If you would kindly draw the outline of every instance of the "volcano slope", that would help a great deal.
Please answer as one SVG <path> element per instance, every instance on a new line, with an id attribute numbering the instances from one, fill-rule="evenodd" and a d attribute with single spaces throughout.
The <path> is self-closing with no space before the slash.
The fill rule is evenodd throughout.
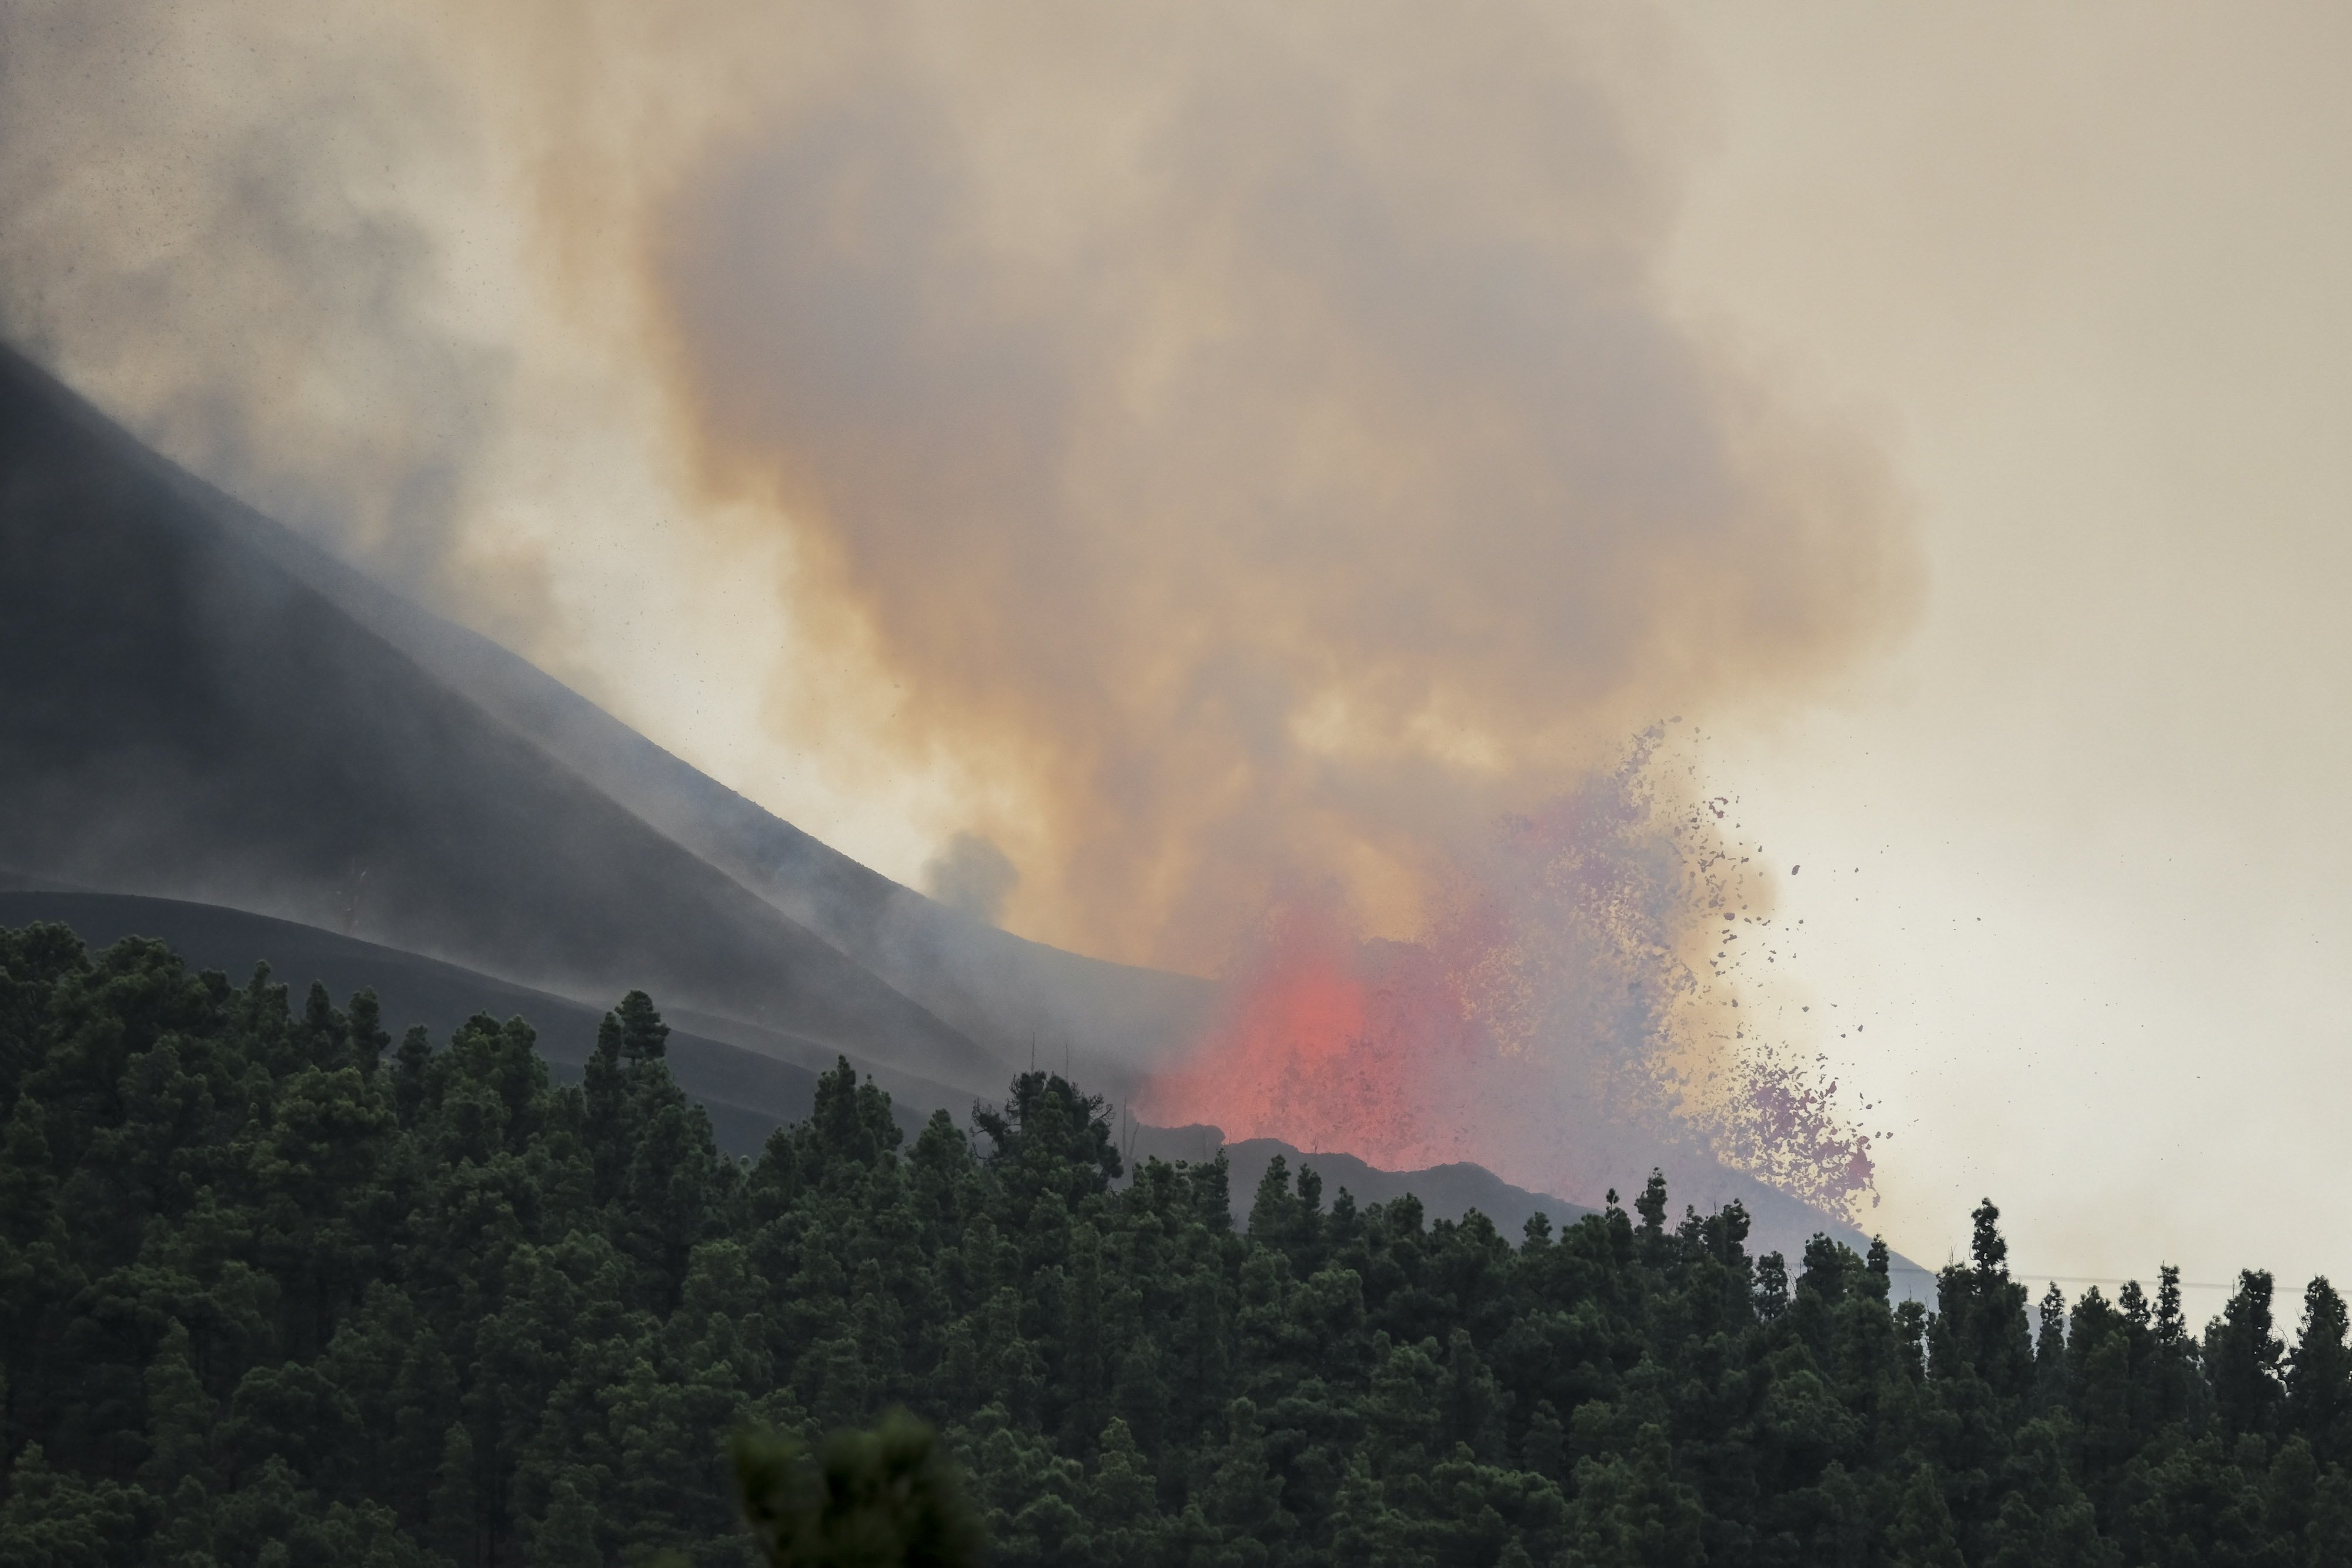
<path id="1" fill-rule="evenodd" d="M 575 999 L 607 998 L 618 977 L 705 1014 L 798 1037 L 973 1092 L 1001 1088 L 1006 1063 L 716 868 L 684 849 L 233 532 L 192 496 L 193 485 L 20 357 L 0 363 L 0 865 L 84 887 L 227 905 L 355 936 Z"/>
<path id="2" fill-rule="evenodd" d="M 933 901 L 858 862 L 698 771 L 497 643 L 425 611 L 269 518 L 174 469 L 166 472 L 178 492 L 239 542 L 283 569 L 411 659 L 419 669 L 470 701 L 669 838 L 1009 1062 L 1043 1053 L 1083 1070 L 1087 1081 L 1124 1095 L 1140 1072 L 1197 1036 L 1209 1019 L 1213 988 L 1195 977 L 1105 962 L 1027 940 Z"/>
<path id="3" fill-rule="evenodd" d="M 85 886 L 222 903 L 356 934 L 571 996 L 602 996 L 624 971 L 672 1004 L 750 1030 L 782 1030 L 972 1090 L 1001 1088 L 1010 1065 L 1042 1048 L 1122 1095 L 1150 1059 L 1195 1032 L 1210 1000 L 1204 982 L 1087 959 L 1013 936 L 889 881 L 711 780 L 498 644 L 430 614 L 159 457 L 22 357 L 0 348 L 0 583 L 11 608 L 0 638 L 0 863 Z"/>
<path id="4" fill-rule="evenodd" d="M 915 1113 L 1000 1094 L 1019 1066 L 1055 1060 L 1086 1086 L 1124 1101 L 1156 1060 L 1199 1033 L 1214 1001 L 1207 982 L 1105 963 L 1031 943 L 947 909 L 845 856 L 697 771 L 505 649 L 424 611 L 162 458 L 22 356 L 0 346 L 0 868 L 17 873 L 8 919 L 63 918 L 95 943 L 138 929 L 199 951 L 218 937 L 224 968 L 268 958 L 297 987 L 329 972 L 383 988 L 387 955 L 447 966 L 419 1019 L 456 1007 L 453 976 L 470 975 L 484 1006 L 553 1021 L 556 1039 L 630 987 L 649 990 L 685 1035 L 814 1071 L 844 1054 Z M 688 1085 L 721 1117 L 795 1118 L 804 1087 L 740 1071 Z M 1577 1206 L 1511 1189 L 1469 1167 L 1414 1175 L 1433 1218 L 1472 1204 Z M 1760 1188 L 1752 1206 L 1774 1232 L 1850 1231 Z M 69 902 L 96 894 L 172 901 L 142 908 Z M 1254 1166 L 1291 1149 L 1271 1141 L 1239 1154 Z M 229 915 L 273 916 L 283 927 L 239 926 Z M 205 936 L 199 907 L 226 922 Z"/>

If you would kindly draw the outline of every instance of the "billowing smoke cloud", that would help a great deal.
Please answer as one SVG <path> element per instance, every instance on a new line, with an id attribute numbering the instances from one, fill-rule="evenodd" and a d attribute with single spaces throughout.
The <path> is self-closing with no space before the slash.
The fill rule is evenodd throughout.
<path id="1" fill-rule="evenodd" d="M 501 532 L 472 479 L 505 424 L 504 377 L 558 351 L 540 326 L 499 333 L 446 308 L 452 237 L 488 210 L 509 224 L 533 308 L 655 382 L 684 503 L 716 554 L 775 570 L 790 630 L 744 645 L 796 747 L 953 777 L 966 847 L 941 852 L 937 887 L 1025 933 L 1108 956 L 1234 975 L 1262 990 L 1283 967 L 1444 999 L 1288 1033 L 1481 1061 L 1445 1129 L 1391 1141 L 1475 1155 L 1478 1111 L 1508 1097 L 1668 1140 L 1699 1137 L 1676 1090 L 1625 1087 L 1701 1073 L 1664 1003 L 1622 1001 L 1642 942 L 1686 962 L 1693 907 L 1669 877 L 1634 948 L 1591 941 L 1510 868 L 1570 856 L 1588 891 L 1643 881 L 1643 834 L 1599 832 L 1575 805 L 1617 772 L 1623 738 L 1658 719 L 1783 702 L 1900 629 L 1914 568 L 1902 512 L 1868 446 L 1801 410 L 1664 298 L 1657 274 L 1705 103 L 1662 25 L 1642 8 L 1335 4 L 605 5 L 247 9 L 6 3 L 4 321 L 207 471 L 442 598 L 528 599 L 530 577 L 483 580 Z M 509 634 L 549 612 L 503 601 L 484 614 Z M 1551 825 L 1543 855 L 1513 847 L 1512 821 Z"/>
<path id="2" fill-rule="evenodd" d="M 1429 916 L 1428 895 L 1502 811 L 1532 809 L 1664 712 L 1776 697 L 1880 635 L 1903 601 L 1904 538 L 1867 453 L 1798 420 L 1661 302 L 1654 276 L 1686 147 L 1675 81 L 1638 14 L 1600 13 L 1566 25 L 1531 9 L 1203 5 L 1087 13 L 1055 7 L 866 11 L 821 82 L 749 106 L 648 202 L 645 264 L 671 376 L 714 491 L 765 500 L 817 564 L 803 590 L 852 614 L 905 693 L 912 733 L 971 762 L 1003 803 L 982 825 L 1025 870 L 1015 924 L 1123 957 L 1214 969 L 1280 886 L 1336 877 L 1375 931 L 1409 936 Z"/>
<path id="3" fill-rule="evenodd" d="M 1274 1137 L 1403 1170 L 1472 1160 L 1534 1190 L 1592 1196 L 1658 1165 L 1676 1174 L 1683 1197 L 1717 1204 L 1740 1195 L 1727 1166 L 1829 1210 L 1847 1213 L 1872 1186 L 1871 1139 L 1843 1116 L 1835 1088 L 1743 1020 L 1741 979 L 1780 956 L 1766 881 L 1722 841 L 1720 800 L 1676 805 L 1660 754 L 1664 726 L 1640 736 L 1618 768 L 1597 771 L 1532 815 L 1510 818 L 1454 880 L 1444 907 L 1414 943 L 1361 942 L 1332 899 L 1308 891 L 1276 906 L 1228 979 L 1221 1017 L 1194 1050 L 1148 1084 L 1140 1113 L 1162 1124 L 1213 1123 L 1231 1137 Z"/>
<path id="4" fill-rule="evenodd" d="M 411 591 L 519 626 L 541 614 L 530 570 L 499 570 L 464 550 L 472 474 L 500 417 L 505 352 L 456 319 L 434 215 L 470 185 L 466 107 L 412 29 L 364 5 L 219 6 L 143 0 L 9 0 L 0 15 L 0 333 L 58 370 L 188 465 Z"/>

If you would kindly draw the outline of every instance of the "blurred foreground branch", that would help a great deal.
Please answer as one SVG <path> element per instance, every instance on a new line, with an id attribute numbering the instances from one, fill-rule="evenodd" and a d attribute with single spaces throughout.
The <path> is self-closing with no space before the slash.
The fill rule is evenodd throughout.
<path id="1" fill-rule="evenodd" d="M 958 1473 L 928 1424 L 897 1411 L 871 1429 L 836 1432 L 814 1454 L 791 1437 L 747 1431 L 736 1435 L 731 1452 L 743 1514 L 768 1561 L 778 1568 L 974 1568 L 982 1539 L 977 1514 L 965 1498 Z"/>

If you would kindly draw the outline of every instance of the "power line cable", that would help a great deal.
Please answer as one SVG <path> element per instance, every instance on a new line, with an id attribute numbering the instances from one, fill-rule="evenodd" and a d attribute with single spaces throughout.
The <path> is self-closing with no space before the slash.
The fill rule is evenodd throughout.
<path id="1" fill-rule="evenodd" d="M 2062 1276 L 2021 1269 L 2011 1269 L 2009 1273 L 2015 1279 L 2062 1283 L 2121 1286 L 2129 1283 L 2147 1284 L 2144 1281 L 2107 1277 Z M 2218 1282 L 2179 1281 L 2177 1284 L 2182 1289 L 2234 1290 L 2236 1282 Z M 1918 1265 L 1889 1262 L 1889 1270 L 1936 1276 L 1943 1270 Z M 1969 1266 L 1954 1264 L 1965 1272 L 1973 1271 Z"/>

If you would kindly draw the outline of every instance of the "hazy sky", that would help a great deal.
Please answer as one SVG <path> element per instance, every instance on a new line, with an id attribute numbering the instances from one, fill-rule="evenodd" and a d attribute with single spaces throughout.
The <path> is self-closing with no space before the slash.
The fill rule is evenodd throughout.
<path id="1" fill-rule="evenodd" d="M 1733 319 L 1758 353 L 1879 431 L 1917 505 L 1929 571 L 1925 618 L 1898 657 L 1851 672 L 1836 701 L 1719 747 L 1717 781 L 1744 796 L 1750 832 L 1785 870 L 1784 908 L 1807 923 L 1798 972 L 1868 1030 L 1822 1043 L 1888 1111 L 1881 1220 L 1923 1260 L 1966 1249 L 1968 1203 L 1989 1191 L 2008 1209 L 2017 1261 L 2054 1273 L 2145 1273 L 2161 1254 L 2206 1281 L 2258 1260 L 2289 1276 L 2351 1274 L 2352 1057 L 2347 684 L 2352 670 L 2352 12 L 2333 6 L 1690 6 L 1676 13 L 1716 78 L 1718 140 L 1691 182 L 1673 270 L 1688 302 Z"/>
<path id="2" fill-rule="evenodd" d="M 1486 811 L 1519 808 L 1665 706 L 1705 718 L 1702 774 L 1772 868 L 1794 965 L 1753 997 L 1888 1127 L 1872 1223 L 1923 1261 L 1965 1246 L 1969 1205 L 1994 1194 L 2023 1267 L 2067 1275 L 2352 1272 L 2344 972 L 2347 621 L 2336 609 L 2352 552 L 2352 15 L 2339 6 L 1499 7 L 1443 30 L 1424 8 L 1134 8 L 1129 34 L 1028 6 L 983 29 L 962 9 L 687 5 L 653 29 L 632 5 L 0 4 L 0 265 L 6 327 L 174 453 L 552 667 L 718 777 L 904 879 L 976 832 L 1010 852 L 989 885 L 1016 928 L 1202 966 L 1283 855 L 1341 877 L 1381 927 Z"/>

